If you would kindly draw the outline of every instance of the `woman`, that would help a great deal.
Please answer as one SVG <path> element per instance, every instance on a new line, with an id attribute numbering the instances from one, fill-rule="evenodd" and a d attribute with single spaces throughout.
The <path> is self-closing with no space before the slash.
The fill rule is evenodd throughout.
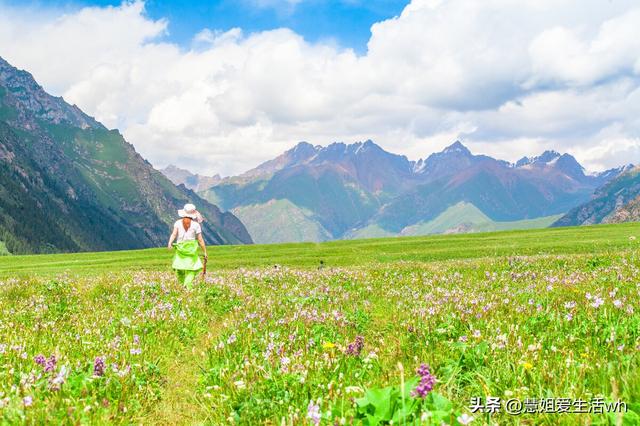
<path id="1" fill-rule="evenodd" d="M 204 220 L 193 204 L 186 204 L 183 209 L 177 212 L 181 219 L 175 222 L 167 247 L 170 251 L 174 246 L 174 241 L 176 241 L 175 247 L 176 251 L 173 260 L 172 266 L 177 275 L 178 281 L 189 289 L 191 289 L 198 272 L 204 267 L 198 255 L 198 244 L 204 254 L 205 262 L 208 258 L 206 246 L 202 236 L 202 229 L 200 223 Z"/>

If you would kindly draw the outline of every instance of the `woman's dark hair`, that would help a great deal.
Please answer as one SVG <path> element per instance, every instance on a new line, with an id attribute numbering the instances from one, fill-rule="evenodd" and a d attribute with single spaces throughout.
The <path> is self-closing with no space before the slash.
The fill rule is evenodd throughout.
<path id="1" fill-rule="evenodd" d="M 191 224 L 192 219 L 189 217 L 183 217 L 182 220 L 182 225 L 185 232 L 188 230 Z"/>

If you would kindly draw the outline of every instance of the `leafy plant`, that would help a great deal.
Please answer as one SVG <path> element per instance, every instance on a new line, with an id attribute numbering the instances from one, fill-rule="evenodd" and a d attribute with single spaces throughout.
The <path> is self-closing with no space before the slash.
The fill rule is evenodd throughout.
<path id="1" fill-rule="evenodd" d="M 395 385 L 382 388 L 372 388 L 367 390 L 362 398 L 356 399 L 357 411 L 356 417 L 362 421 L 364 425 L 399 424 L 412 424 L 418 420 L 426 424 L 440 424 L 444 422 L 452 425 L 457 416 L 454 411 L 453 404 L 444 396 L 436 392 L 431 392 L 424 398 L 415 397 L 411 395 L 412 390 L 418 385 L 420 377 L 413 377 L 402 385 Z"/>

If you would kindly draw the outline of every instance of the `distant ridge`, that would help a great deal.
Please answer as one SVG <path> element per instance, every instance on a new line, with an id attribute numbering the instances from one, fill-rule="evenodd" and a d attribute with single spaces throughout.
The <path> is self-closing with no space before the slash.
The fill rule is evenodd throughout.
<path id="1" fill-rule="evenodd" d="M 159 171 L 177 185 L 182 185 L 191 190 L 196 192 L 208 189 L 209 188 L 222 180 L 222 178 L 217 174 L 213 176 L 205 176 L 191 173 L 191 172 L 173 165 L 169 165 Z"/>
<path id="2" fill-rule="evenodd" d="M 300 142 L 291 149 L 245 173 L 222 179 L 200 194 L 223 209 L 231 211 L 247 224 L 257 242 L 301 241 L 296 236 L 304 235 L 305 240 L 314 235 L 317 240 L 348 238 L 373 232 L 374 236 L 400 235 L 407 229 L 427 229 L 416 225 L 432 221 L 451 207 L 461 203 L 478 211 L 492 222 L 522 226 L 526 220 L 527 225 L 548 226 L 550 220 L 589 200 L 595 190 L 625 170 L 620 168 L 589 174 L 570 154 L 547 151 L 537 156 L 525 157 L 514 163 L 474 154 L 459 140 L 440 151 L 416 161 L 385 151 L 372 140 L 350 144 L 338 142 L 323 146 Z M 282 224 L 280 217 L 295 213 L 298 218 L 279 234 L 272 231 Z M 454 225 L 446 232 L 467 232 L 475 228 Z"/>
<path id="3" fill-rule="evenodd" d="M 553 226 L 564 226 L 587 225 L 602 223 L 615 223 L 640 221 L 640 168 L 629 165 L 620 169 L 622 173 L 608 182 L 596 191 L 592 199 L 574 208 L 556 222 Z"/>

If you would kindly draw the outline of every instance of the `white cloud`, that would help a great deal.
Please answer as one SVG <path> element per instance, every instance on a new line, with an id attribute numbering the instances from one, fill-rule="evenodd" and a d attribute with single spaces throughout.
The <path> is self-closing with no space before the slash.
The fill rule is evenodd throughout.
<path id="1" fill-rule="evenodd" d="M 640 37 L 638 37 L 638 26 L 640 22 L 640 7 L 605 21 L 601 24 L 597 33 L 593 38 L 581 37 L 580 31 L 561 26 L 548 29 L 539 34 L 530 44 L 530 52 L 533 63 L 533 78 L 543 81 L 559 82 L 574 85 L 587 85 L 622 74 L 638 74 L 638 64 L 640 64 Z"/>
<path id="2" fill-rule="evenodd" d="M 303 2 L 305 0 L 240 0 L 245 3 L 251 6 L 259 9 L 263 9 L 267 8 L 274 9 L 278 14 L 283 15 L 291 15 L 295 10 L 297 5 Z"/>
<path id="3" fill-rule="evenodd" d="M 302 139 L 322 145 L 335 140 L 351 141 L 372 138 L 388 149 L 414 158 L 427 155 L 461 137 L 472 149 L 511 160 L 546 149 L 570 150 L 588 166 L 600 168 L 631 161 L 640 162 L 640 111 L 640 42 L 634 30 L 640 26 L 640 6 L 633 0 L 602 1 L 542 0 L 414 0 L 399 16 L 373 25 L 367 52 L 363 56 L 329 43 L 310 44 L 292 30 L 282 29 L 245 35 L 239 28 L 224 32 L 206 28 L 194 35 L 192 46 L 185 48 L 164 41 L 170 22 L 148 18 L 142 2 L 125 3 L 119 7 L 88 8 L 60 15 L 0 7 L 0 54 L 13 64 L 31 71 L 47 90 L 60 94 L 111 127 L 118 127 L 145 157 L 160 167 L 171 162 L 201 173 L 238 173 L 272 157 Z M 298 1 L 252 0 L 257 7 L 293 7 Z"/>

